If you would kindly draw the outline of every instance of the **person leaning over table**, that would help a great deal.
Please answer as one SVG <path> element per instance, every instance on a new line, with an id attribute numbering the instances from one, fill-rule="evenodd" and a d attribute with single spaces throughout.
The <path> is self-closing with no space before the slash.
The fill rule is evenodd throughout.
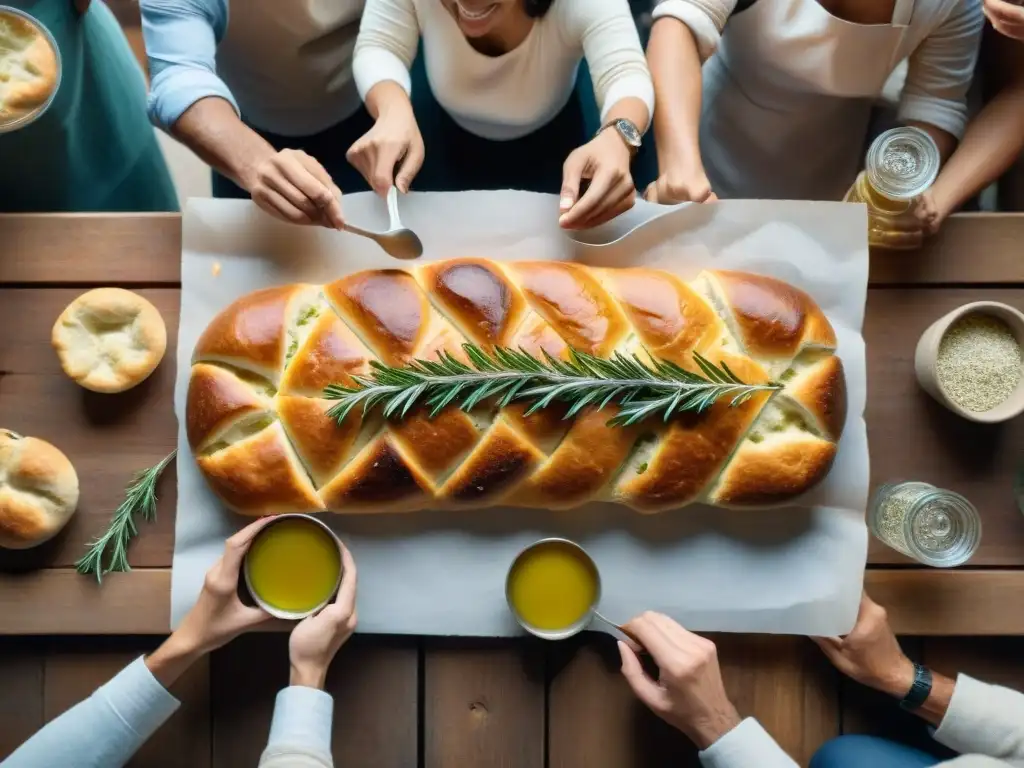
<path id="1" fill-rule="evenodd" d="M 998 34 L 991 41 L 994 58 L 994 70 L 1004 82 L 1001 89 L 969 124 L 961 143 L 944 167 L 932 187 L 921 196 L 915 206 L 915 212 L 929 234 L 936 233 L 949 215 L 1005 173 L 1024 150 L 1024 7 L 999 0 L 984 0 L 984 10 Z"/>
<path id="2" fill-rule="evenodd" d="M 627 0 L 368 0 L 356 44 L 354 69 L 357 86 L 375 122 L 372 129 L 352 145 L 347 156 L 380 195 L 393 185 L 406 192 L 423 167 L 417 188 L 443 190 L 515 188 L 560 194 L 560 223 L 566 228 L 585 228 L 606 221 L 632 207 L 636 196 L 629 166 L 653 113 L 653 87 Z M 431 124 L 419 125 L 410 104 L 410 69 L 421 35 L 427 79 L 441 108 Z M 582 107 L 574 91 L 577 68 L 585 55 L 593 79 L 603 127 L 595 136 L 587 134 Z"/>
<path id="3" fill-rule="evenodd" d="M 660 177 L 645 193 L 650 200 L 666 204 L 711 197 L 840 200 L 853 182 L 864 157 L 872 106 L 898 63 L 908 58 L 908 72 L 899 107 L 899 122 L 923 128 L 935 140 L 944 159 L 951 154 L 967 122 L 966 93 L 971 83 L 983 21 L 980 0 L 661 0 L 656 6 L 648 53 L 658 104 L 654 125 Z"/>
<path id="4" fill-rule="evenodd" d="M 242 560 L 254 536 L 272 517 L 254 522 L 227 540 L 223 557 L 208 571 L 198 601 L 174 632 L 151 655 L 139 658 L 90 696 L 45 726 L 0 764 L 4 768 L 116 768 L 124 765 L 155 731 L 175 712 L 180 703 L 166 690 L 197 660 L 272 617 L 259 608 L 244 605 L 236 594 Z M 331 739 L 333 700 L 323 689 L 330 662 L 356 628 L 356 566 L 348 550 L 342 547 L 344 575 L 336 600 L 316 615 L 297 623 L 289 638 L 290 684 L 277 695 L 268 741 L 258 768 L 332 768 Z"/>
<path id="5" fill-rule="evenodd" d="M 212 165 L 214 197 L 248 198 L 272 215 L 294 223 L 342 226 L 340 192 L 367 188 L 360 175 L 344 160 L 347 147 L 373 125 L 361 103 L 352 78 L 352 53 L 364 0 L 239 0 L 229 5 L 229 0 L 140 0 L 144 38 L 152 80 L 148 107 L 152 120 Z"/>
<path id="6" fill-rule="evenodd" d="M 963 755 L 948 762 L 894 742 L 866 736 L 843 736 L 826 743 L 812 758 L 810 768 L 921 768 L 939 765 L 955 768 L 992 768 L 1024 765 L 1024 694 L 959 675 L 956 681 L 915 666 L 902 651 L 882 608 L 864 594 L 855 626 L 846 637 L 813 638 L 836 668 L 858 682 L 891 695 L 935 727 L 934 739 Z M 661 718 L 688 736 L 700 750 L 701 763 L 709 768 L 796 768 L 796 764 L 754 718 L 742 719 L 727 696 L 713 642 L 689 632 L 664 615 L 646 612 L 627 626 L 653 658 L 660 672 L 657 682 L 647 675 L 633 651 L 620 641 L 623 675 L 639 699 Z"/>
<path id="7" fill-rule="evenodd" d="M 62 63 L 62 78 L 48 110 L 31 123 L 0 136 L 0 212 L 103 212 L 178 211 L 177 195 L 154 131 L 145 116 L 145 79 L 117 20 L 105 5 L 84 0 L 23 0 L 12 5 L 41 22 L 53 35 Z"/>

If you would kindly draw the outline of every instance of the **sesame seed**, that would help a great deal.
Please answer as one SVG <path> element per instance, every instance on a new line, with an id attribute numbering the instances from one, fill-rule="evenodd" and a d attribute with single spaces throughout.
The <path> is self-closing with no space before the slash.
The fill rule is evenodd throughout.
<path id="1" fill-rule="evenodd" d="M 973 412 L 989 411 L 1005 401 L 1016 390 L 1021 378 L 1021 349 L 1011 329 L 1003 320 L 987 314 L 976 313 L 963 316 L 952 324 L 940 342 L 936 365 L 938 381 L 948 397 L 960 407 Z"/>

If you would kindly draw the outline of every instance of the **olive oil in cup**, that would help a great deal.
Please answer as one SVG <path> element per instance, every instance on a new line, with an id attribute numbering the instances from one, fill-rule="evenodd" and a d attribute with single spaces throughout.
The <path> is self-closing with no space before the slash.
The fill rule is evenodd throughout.
<path id="1" fill-rule="evenodd" d="M 278 618 L 296 620 L 315 614 L 328 604 L 339 588 L 343 575 L 341 542 L 325 524 L 313 517 L 301 514 L 285 514 L 277 517 L 256 534 L 244 559 L 243 572 L 246 586 L 256 603 L 268 613 Z"/>
<path id="2" fill-rule="evenodd" d="M 513 561 L 506 578 L 506 600 L 515 619 L 528 632 L 543 639 L 552 640 L 567 639 L 586 629 L 599 629 L 637 648 L 638 644 L 626 631 L 601 615 L 597 610 L 601 594 L 601 578 L 595 563 L 586 551 L 577 543 L 561 538 L 547 538 L 539 541 L 522 550 Z"/>

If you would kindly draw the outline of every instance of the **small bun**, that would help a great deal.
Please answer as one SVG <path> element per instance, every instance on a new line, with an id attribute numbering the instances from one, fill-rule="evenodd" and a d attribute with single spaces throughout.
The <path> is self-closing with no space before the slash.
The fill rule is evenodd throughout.
<path id="1" fill-rule="evenodd" d="M 62 452 L 47 442 L 0 429 L 0 547 L 11 549 L 27 549 L 43 543 L 53 537 L 64 527 L 75 511 L 79 496 L 78 478 L 72 464 Z"/>
<path id="2" fill-rule="evenodd" d="M 139 384 L 149 376 L 162 360 L 166 349 L 166 328 L 158 311 L 149 301 L 132 292 L 116 288 L 102 288 L 90 291 L 79 297 L 67 307 L 55 323 L 52 334 L 52 344 L 58 355 L 64 372 L 81 386 L 92 391 L 104 393 L 122 392 Z"/>
<path id="3" fill-rule="evenodd" d="M 7 12 L 0 12 L 0 123 L 6 123 L 26 118 L 47 103 L 58 84 L 60 68 L 56 53 L 47 36 L 21 15 Z"/>

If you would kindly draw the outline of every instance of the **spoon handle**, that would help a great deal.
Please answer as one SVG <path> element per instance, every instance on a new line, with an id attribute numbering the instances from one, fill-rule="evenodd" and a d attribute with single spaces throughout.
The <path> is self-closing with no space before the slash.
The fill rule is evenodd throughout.
<path id="1" fill-rule="evenodd" d="M 369 231 L 345 222 L 344 227 L 345 231 L 377 241 L 380 234 L 375 232 Z"/>
<path id="2" fill-rule="evenodd" d="M 395 231 L 403 228 L 398 209 L 398 190 L 396 186 L 392 185 L 389 190 L 386 197 L 390 221 L 389 227 L 389 231 Z"/>
<path id="3" fill-rule="evenodd" d="M 642 652 L 644 649 L 638 638 L 631 632 L 622 626 L 614 623 L 595 610 L 593 617 L 594 619 L 595 628 L 599 629 L 614 637 L 618 640 L 625 643 L 636 652 Z"/>

